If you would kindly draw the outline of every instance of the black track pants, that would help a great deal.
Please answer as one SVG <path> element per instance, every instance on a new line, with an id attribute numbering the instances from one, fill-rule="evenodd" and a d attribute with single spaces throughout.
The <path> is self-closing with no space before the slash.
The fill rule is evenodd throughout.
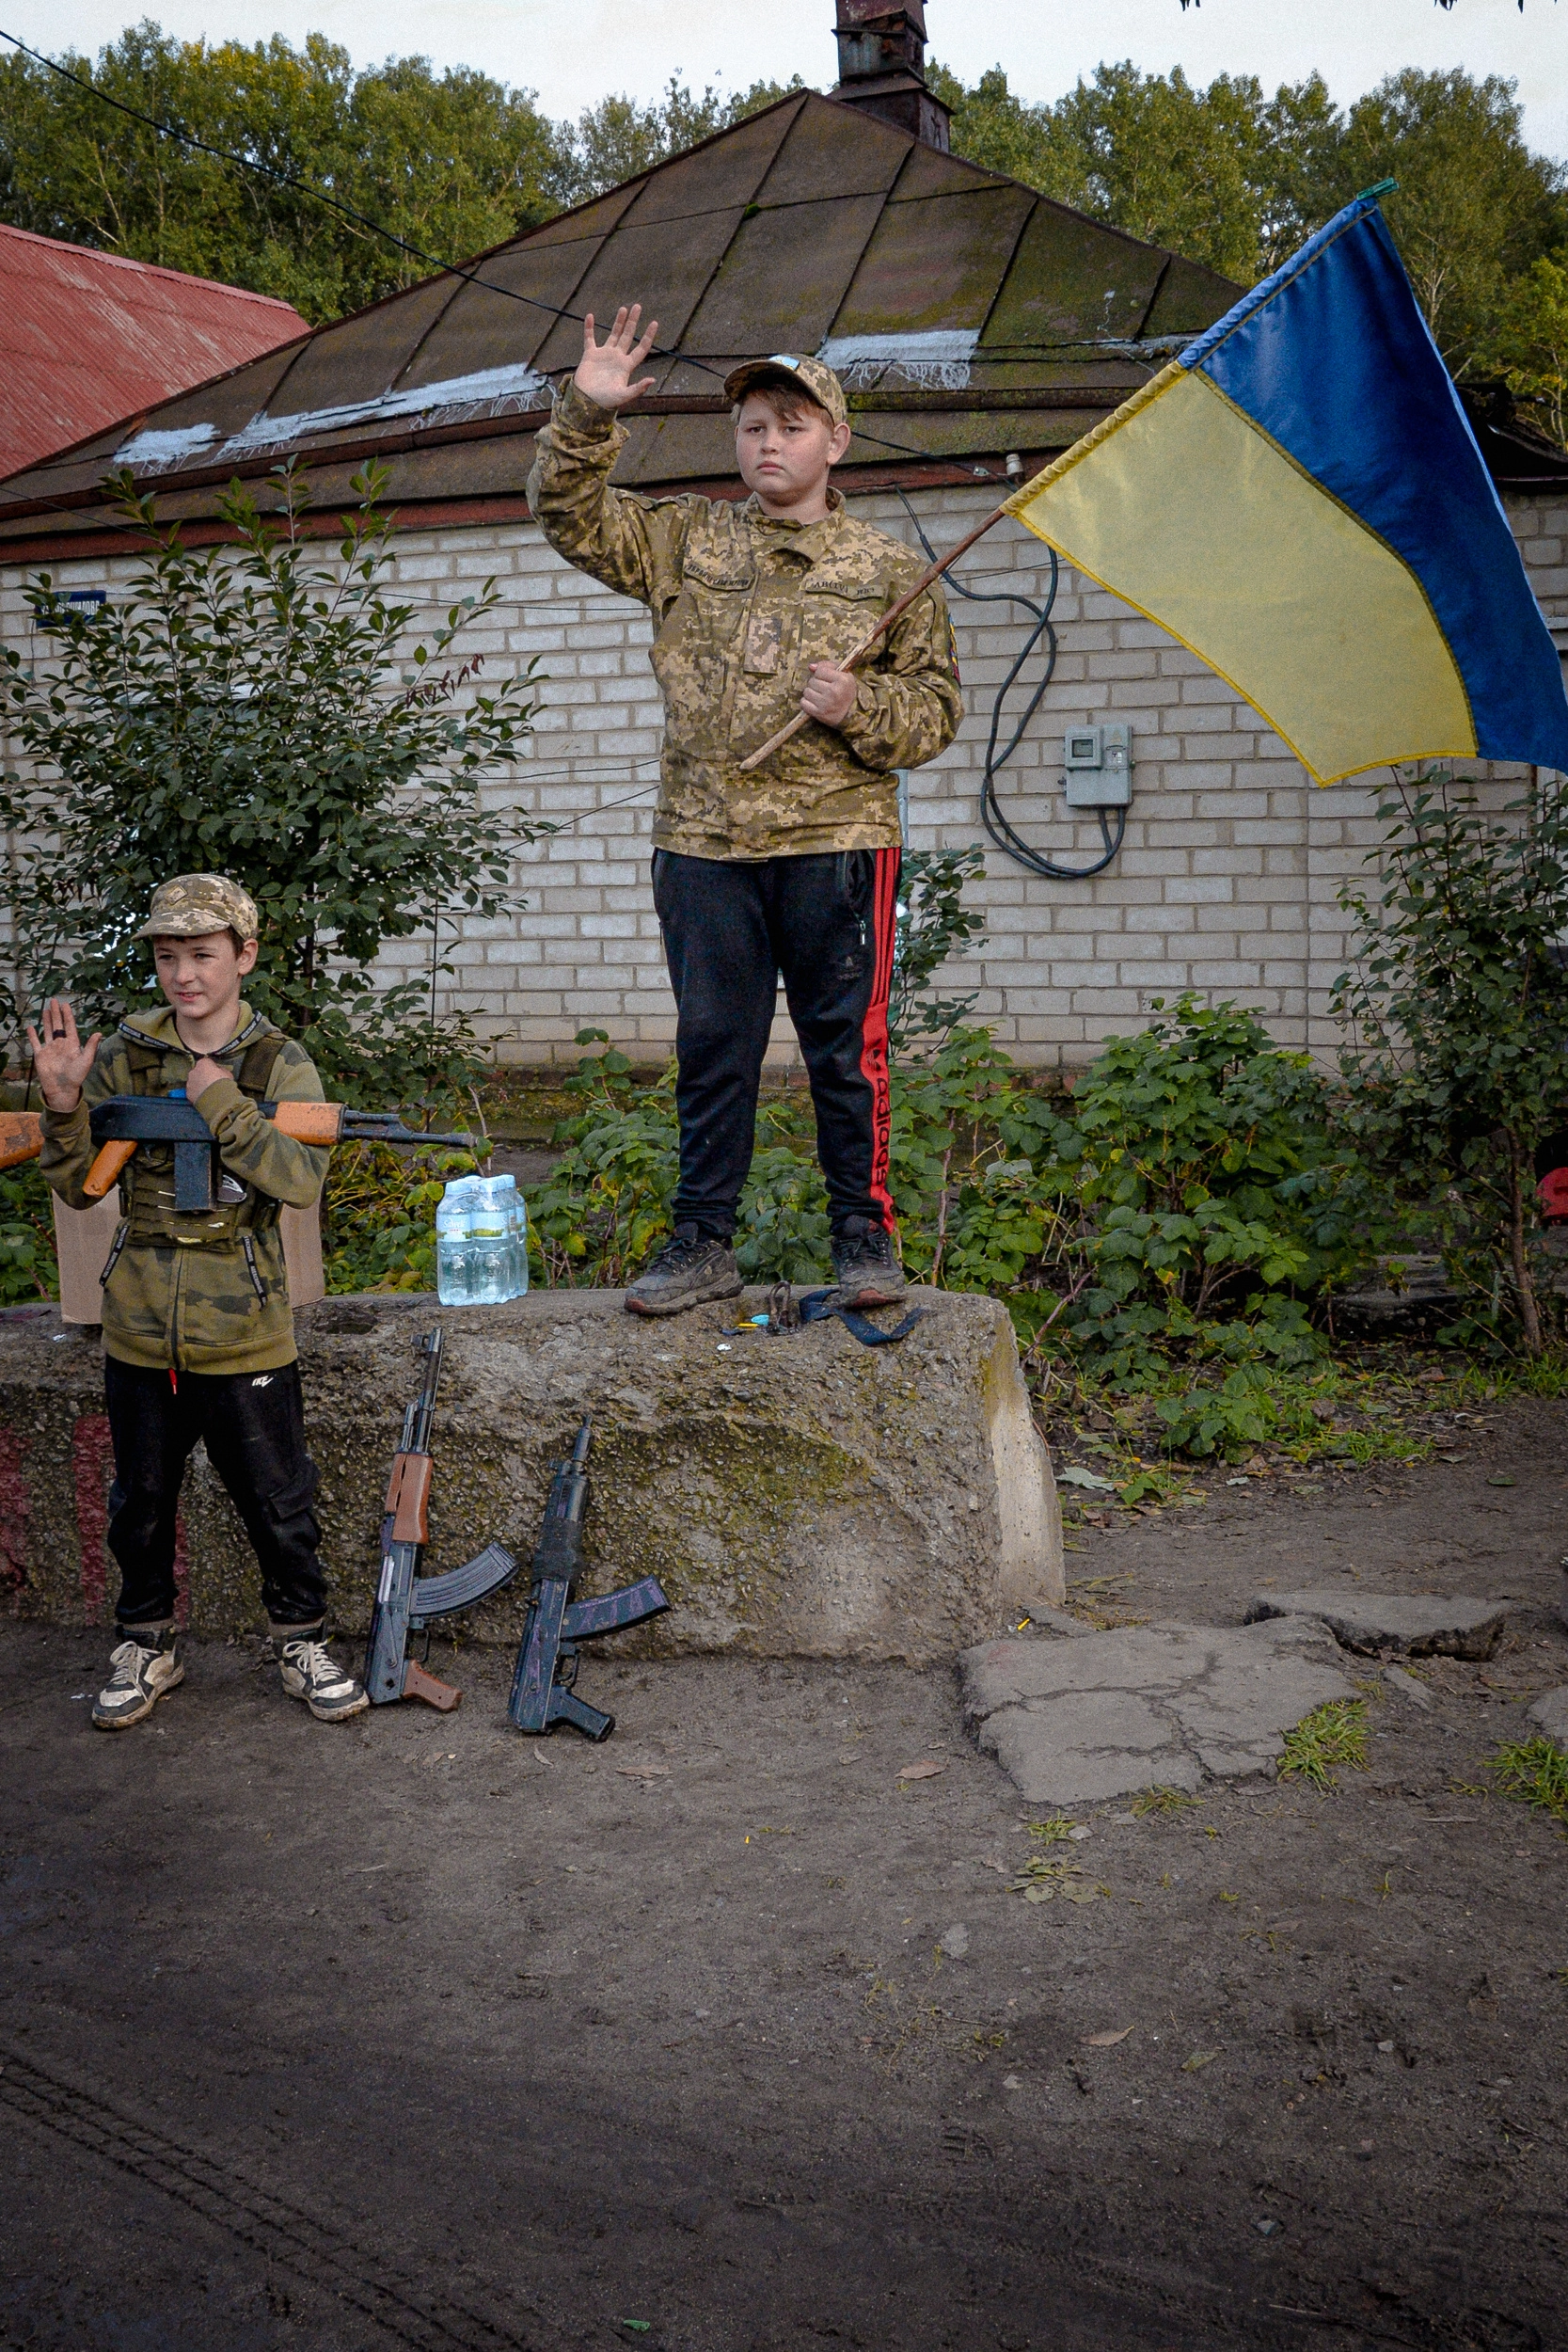
<path id="1" fill-rule="evenodd" d="M 130 1366 L 106 1357 L 104 1389 L 117 1472 L 110 1491 L 107 1540 L 122 1573 L 116 1622 L 125 1628 L 170 1622 L 174 1614 L 176 1513 L 184 1467 L 198 1438 L 235 1507 L 259 1558 L 268 1619 L 276 1625 L 318 1625 L 325 1613 L 325 1581 L 317 1552 L 320 1533 L 313 1507 L 318 1473 L 306 1450 L 299 1370 L 295 1363 L 266 1374 L 202 1375 L 181 1372 L 176 1389 L 167 1371 Z"/>
<path id="2" fill-rule="evenodd" d="M 900 851 L 892 848 L 743 862 L 712 861 L 658 850 L 654 859 L 654 895 L 678 1013 L 676 1096 L 680 1125 L 680 1177 L 673 1219 L 728 1238 L 751 1162 L 760 1075 L 774 1013 L 780 975 L 810 1078 L 820 1157 L 835 1232 L 852 1216 L 895 1224 L 888 1182 L 887 1006 L 892 971 Z"/>

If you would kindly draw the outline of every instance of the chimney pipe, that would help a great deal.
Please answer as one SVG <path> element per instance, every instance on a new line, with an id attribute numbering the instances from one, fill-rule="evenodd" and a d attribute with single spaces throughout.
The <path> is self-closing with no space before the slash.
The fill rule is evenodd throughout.
<path id="1" fill-rule="evenodd" d="M 835 101 L 875 117 L 943 151 L 949 151 L 949 109 L 928 90 L 925 78 L 926 30 L 922 0 L 836 0 L 835 32 L 838 49 L 840 82 L 831 94 Z"/>

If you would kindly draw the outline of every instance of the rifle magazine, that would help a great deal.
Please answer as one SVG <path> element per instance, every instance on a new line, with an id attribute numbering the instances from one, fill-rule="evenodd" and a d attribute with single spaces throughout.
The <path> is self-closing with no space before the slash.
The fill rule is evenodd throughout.
<path id="1" fill-rule="evenodd" d="M 627 1628 L 668 1610 L 671 1605 L 657 1580 L 650 1577 L 622 1590 L 569 1605 L 564 1613 L 562 1629 L 562 1639 L 577 1641 Z"/>
<path id="2" fill-rule="evenodd" d="M 467 1564 L 438 1576 L 414 1581 L 410 1601 L 410 1625 L 417 1629 L 426 1621 L 472 1607 L 500 1589 L 515 1575 L 519 1563 L 500 1543 L 492 1542 Z"/>

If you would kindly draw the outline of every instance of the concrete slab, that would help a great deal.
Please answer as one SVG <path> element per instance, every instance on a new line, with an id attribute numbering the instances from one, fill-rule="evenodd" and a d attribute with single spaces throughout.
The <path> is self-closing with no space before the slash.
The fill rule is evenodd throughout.
<path id="1" fill-rule="evenodd" d="M 1354 1697 L 1332 1642 L 1315 1620 L 1289 1619 L 1240 1629 L 1203 1629 L 1173 1623 L 1090 1635 L 1081 1641 L 1006 1639 L 973 1647 L 960 1660 L 966 1725 L 982 1749 L 994 1754 L 1029 1802 L 1063 1805 L 1115 1799 L 1156 1785 L 1195 1791 L 1207 1777 L 1228 1778 L 1271 1773 L 1287 1730 L 1325 1701 Z"/>
<path id="2" fill-rule="evenodd" d="M 1384 1649 L 1410 1655 L 1445 1655 L 1477 1661 L 1492 1656 L 1507 1615 L 1508 1602 L 1463 1596 L 1407 1595 L 1314 1589 L 1255 1595 L 1246 1611 L 1246 1623 L 1284 1617 L 1314 1617 L 1325 1624 L 1340 1645 L 1365 1654 Z"/>
<path id="3" fill-rule="evenodd" d="M 899 1345 L 864 1348 L 836 1321 L 776 1338 L 739 1325 L 767 1303 L 764 1292 L 657 1322 L 627 1315 L 618 1291 L 543 1291 L 498 1307 L 442 1308 L 432 1295 L 332 1297 L 296 1316 L 309 1438 L 323 1477 L 318 1503 L 335 1620 L 352 1634 L 367 1625 L 379 1564 L 378 1534 L 388 1469 L 416 1375 L 411 1341 L 439 1322 L 446 1363 L 435 1425 L 429 1574 L 455 1565 L 496 1538 L 526 1560 L 533 1548 L 551 1470 L 587 1412 L 594 1417 L 584 1596 L 655 1574 L 673 1600 L 671 1613 L 611 1643 L 640 1656 L 714 1652 L 933 1661 L 1064 1596 L 1060 1523 L 1048 1453 L 1035 1426 L 1006 1309 L 988 1296 L 913 1292 L 923 1319 Z M 0 1610 L 70 1625 L 105 1623 L 119 1585 L 104 1542 L 104 1503 L 111 1464 L 98 1341 L 48 1310 L 0 1316 Z M 199 1452 L 183 1488 L 180 1566 L 192 1629 L 222 1636 L 254 1628 L 261 1611 L 256 1563 L 224 1494 Z M 527 1601 L 522 1576 L 457 1630 L 515 1645 Z"/>
<path id="4" fill-rule="evenodd" d="M 1532 1704 L 1528 1711 L 1528 1719 L 1539 1732 L 1561 1749 L 1568 1752 L 1568 1685 L 1545 1692 Z"/>

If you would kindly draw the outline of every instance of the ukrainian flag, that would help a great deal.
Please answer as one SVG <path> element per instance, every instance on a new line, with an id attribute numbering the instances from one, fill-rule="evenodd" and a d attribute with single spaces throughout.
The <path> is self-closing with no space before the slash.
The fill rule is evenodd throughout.
<path id="1" fill-rule="evenodd" d="M 1528 761 L 1568 771 L 1568 701 L 1558 657 L 1461 403 L 1421 315 L 1373 195 L 1357 199 L 1085 438 L 1007 501 L 1007 509 L 1071 564 L 1176 636 L 1236 688 L 1323 784 L 1391 762 L 1447 755 Z"/>

